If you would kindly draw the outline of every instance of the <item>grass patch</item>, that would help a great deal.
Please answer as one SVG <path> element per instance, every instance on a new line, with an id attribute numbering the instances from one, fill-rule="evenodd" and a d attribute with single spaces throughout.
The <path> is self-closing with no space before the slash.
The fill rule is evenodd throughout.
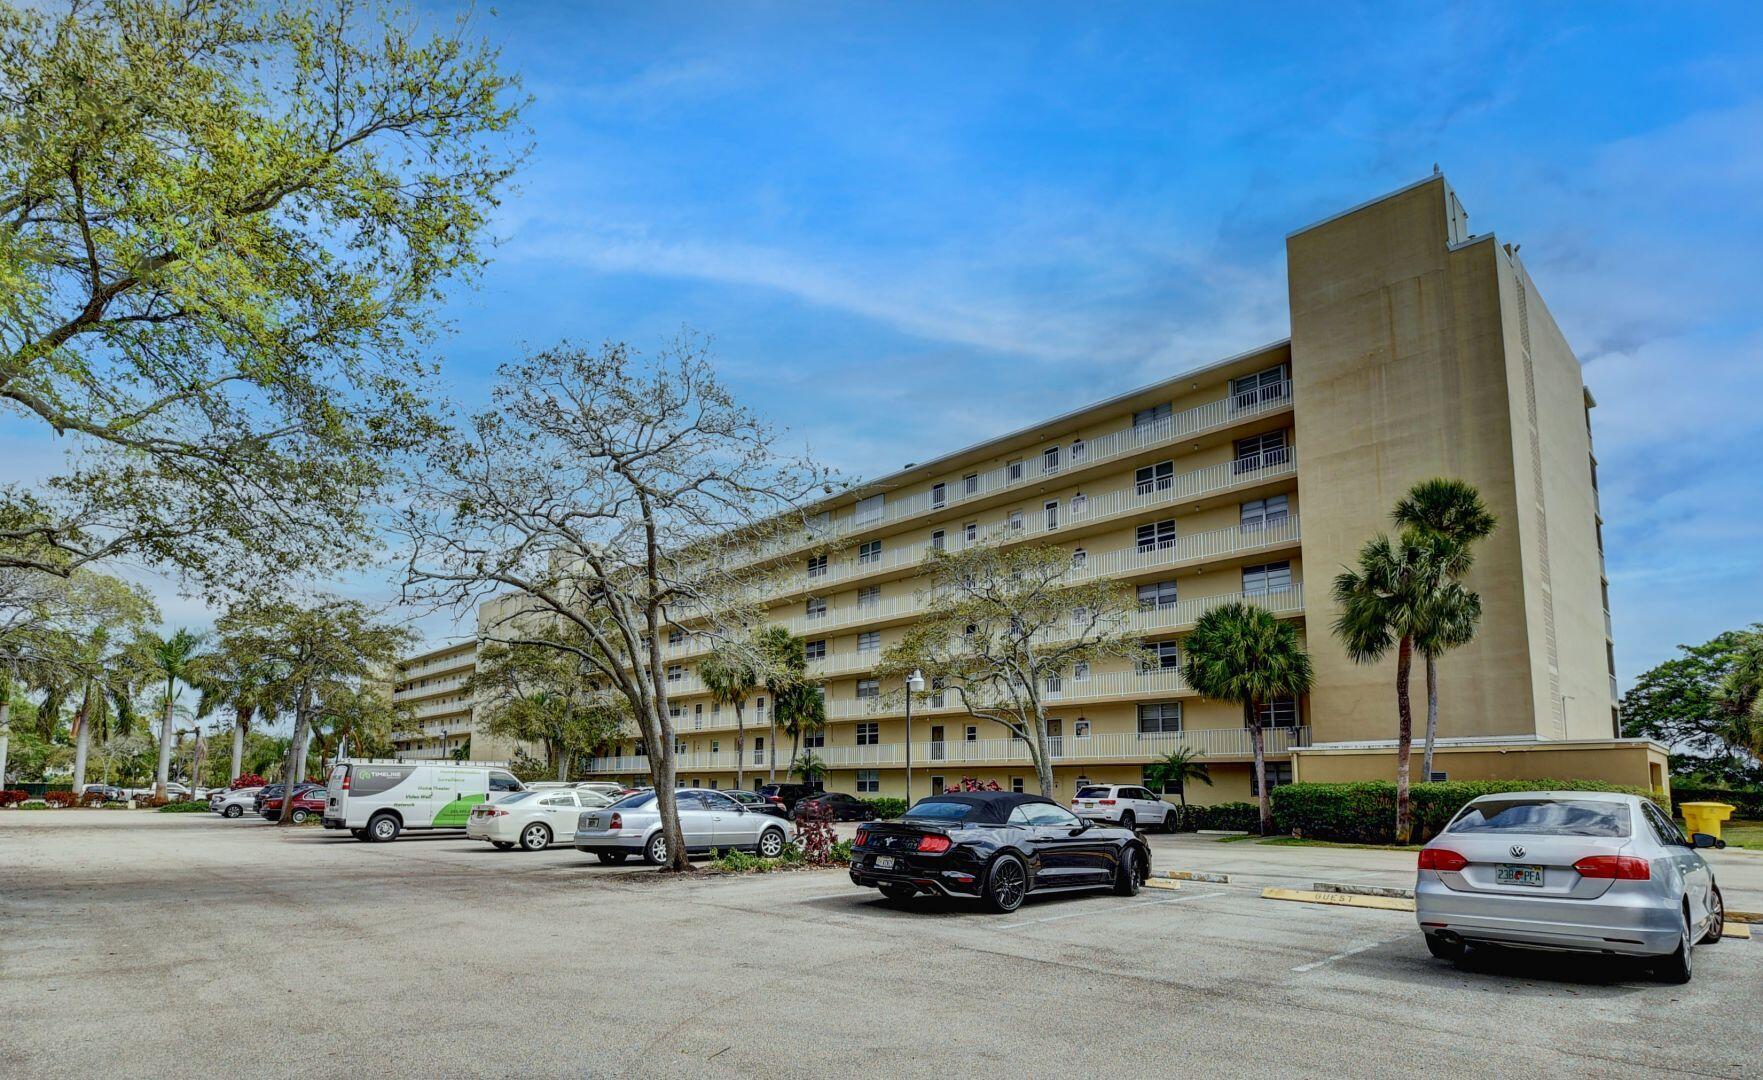
<path id="1" fill-rule="evenodd" d="M 1730 847 L 1759 850 L 1763 850 L 1763 821 L 1729 820 L 1721 824 L 1721 836 Z M 1687 834 L 1688 828 L 1679 822 Z"/>
<path id="2" fill-rule="evenodd" d="M 1328 841 L 1289 836 L 1258 838 L 1259 843 L 1271 846 L 1289 846 L 1398 851 L 1419 851 L 1422 845 L 1368 844 Z"/>
<path id="3" fill-rule="evenodd" d="M 1214 837 L 1212 842 L 1219 843 L 1235 843 L 1260 839 L 1260 838 L 1252 834 L 1239 834 L 1233 835 Z"/>

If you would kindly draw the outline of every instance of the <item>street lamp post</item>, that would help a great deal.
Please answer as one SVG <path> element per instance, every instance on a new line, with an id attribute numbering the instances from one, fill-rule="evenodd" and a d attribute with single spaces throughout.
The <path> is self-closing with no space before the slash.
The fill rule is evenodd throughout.
<path id="1" fill-rule="evenodd" d="M 905 758 L 906 770 L 905 803 L 910 808 L 912 781 L 911 746 L 912 737 L 911 720 L 912 695 L 924 691 L 925 682 L 920 670 L 915 669 L 906 681 L 905 720 Z"/>

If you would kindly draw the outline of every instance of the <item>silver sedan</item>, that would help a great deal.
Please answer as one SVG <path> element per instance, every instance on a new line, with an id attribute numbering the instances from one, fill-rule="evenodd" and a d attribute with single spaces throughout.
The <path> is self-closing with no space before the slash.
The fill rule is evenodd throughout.
<path id="1" fill-rule="evenodd" d="M 1418 923 L 1434 956 L 1455 959 L 1477 943 L 1577 952 L 1653 957 L 1658 974 L 1672 982 L 1687 982 L 1691 976 L 1693 946 L 1719 940 L 1724 922 L 1723 902 L 1712 871 L 1697 849 L 1718 846 L 1716 838 L 1700 833 L 1689 839 L 1649 800 L 1625 794 L 1559 791 L 1496 794 L 1474 799 L 1421 851 L 1415 895 Z"/>
<path id="2" fill-rule="evenodd" d="M 717 790 L 682 788 L 674 793 L 687 854 L 705 854 L 713 850 L 742 850 L 768 857 L 777 857 L 788 840 L 786 823 L 775 816 L 747 808 Z M 670 857 L 653 791 L 639 792 L 603 809 L 580 813 L 573 843 L 578 850 L 594 853 L 602 862 L 617 863 L 637 854 L 653 865 L 665 864 Z"/>

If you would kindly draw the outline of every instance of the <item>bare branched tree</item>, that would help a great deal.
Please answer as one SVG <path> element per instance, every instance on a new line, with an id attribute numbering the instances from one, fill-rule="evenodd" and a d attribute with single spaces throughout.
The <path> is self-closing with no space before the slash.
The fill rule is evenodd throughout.
<path id="1" fill-rule="evenodd" d="M 1049 682 L 1067 675 L 1074 664 L 1138 655 L 1139 642 L 1127 629 L 1133 609 L 1131 595 L 1122 584 L 1101 579 L 1069 584 L 1073 566 L 1070 552 L 1051 546 L 1009 548 L 984 543 L 954 552 L 929 552 L 923 617 L 885 654 L 877 672 L 880 678 L 903 678 L 916 668 L 939 690 L 954 694 L 969 714 L 999 723 L 1026 745 L 1044 795 L 1053 796 L 1053 779 L 1044 695 Z"/>
<path id="2" fill-rule="evenodd" d="M 832 490 L 827 473 L 805 457 L 780 453 L 776 433 L 719 384 L 703 339 L 686 334 L 650 358 L 619 344 L 592 350 L 566 343 L 502 367 L 491 408 L 473 418 L 468 431 L 436 451 L 432 469 L 415 481 L 403 527 L 410 543 L 404 595 L 411 601 L 468 608 L 493 592 L 513 590 L 518 599 L 480 621 L 480 634 L 503 645 L 541 645 L 574 654 L 603 686 L 625 696 L 648 758 L 664 826 L 665 860 L 676 869 L 688 869 L 673 798 L 676 767 L 665 670 L 669 660 L 749 637 L 774 574 L 750 556 L 811 542 L 802 507 Z M 669 644 L 670 625 L 691 627 Z"/>

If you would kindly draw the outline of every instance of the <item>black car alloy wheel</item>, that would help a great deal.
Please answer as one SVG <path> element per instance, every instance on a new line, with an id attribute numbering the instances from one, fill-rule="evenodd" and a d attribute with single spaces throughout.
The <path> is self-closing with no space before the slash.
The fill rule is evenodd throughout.
<path id="1" fill-rule="evenodd" d="M 987 877 L 985 897 L 988 906 L 996 913 L 1009 913 L 1020 907 L 1027 893 L 1027 871 L 1020 859 L 1008 854 L 1000 857 L 994 862 Z"/>

